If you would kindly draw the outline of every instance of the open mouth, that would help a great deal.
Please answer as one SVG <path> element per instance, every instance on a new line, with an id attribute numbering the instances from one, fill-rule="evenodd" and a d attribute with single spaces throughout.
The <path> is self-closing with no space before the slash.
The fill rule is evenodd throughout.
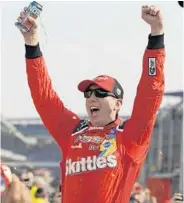
<path id="1" fill-rule="evenodd" d="M 100 111 L 101 110 L 97 107 L 90 107 L 90 111 L 92 115 L 93 115 Z"/>

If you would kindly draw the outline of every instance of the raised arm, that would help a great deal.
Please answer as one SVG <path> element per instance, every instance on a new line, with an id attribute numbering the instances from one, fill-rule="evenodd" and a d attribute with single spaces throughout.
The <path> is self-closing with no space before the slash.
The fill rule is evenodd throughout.
<path id="1" fill-rule="evenodd" d="M 148 45 L 143 57 L 143 66 L 142 75 L 137 89 L 137 93 L 135 98 L 134 105 L 131 117 L 125 125 L 124 132 L 124 138 L 125 148 L 130 157 L 136 161 L 141 161 L 145 156 L 148 150 L 149 145 L 152 132 L 154 124 L 156 119 L 156 115 L 162 101 L 163 96 L 164 92 L 164 71 L 163 73 L 165 57 L 164 41 L 163 26 L 163 21 L 159 9 L 154 7 L 148 7 L 146 6 L 142 8 L 142 17 L 147 23 L 151 25 L 151 35 L 149 35 L 149 40 Z"/>
<path id="2" fill-rule="evenodd" d="M 33 47 L 29 46 L 26 46 L 26 62 L 27 74 L 28 82 L 34 104 L 43 122 L 46 127 L 62 148 L 67 144 L 66 142 L 69 136 L 72 132 L 79 121 L 79 118 L 72 112 L 67 109 L 59 98 L 57 94 L 53 89 L 50 77 L 49 77 L 43 56 L 39 56 L 42 54 L 39 50 L 39 45 Z"/>
<path id="3" fill-rule="evenodd" d="M 38 40 L 38 33 L 36 21 L 30 17 L 29 20 L 33 25 L 33 26 L 30 32 L 22 33 L 25 41 L 26 51 L 26 63 L 28 82 L 34 104 L 44 124 L 49 131 L 59 144 L 63 151 L 67 146 L 69 136 L 72 132 L 79 121 L 79 118 L 72 112 L 67 109 L 59 98 L 55 91 L 53 89 L 50 77 L 49 76 L 44 59 L 40 50 Z M 22 11 L 21 16 L 24 17 L 24 13 Z"/>

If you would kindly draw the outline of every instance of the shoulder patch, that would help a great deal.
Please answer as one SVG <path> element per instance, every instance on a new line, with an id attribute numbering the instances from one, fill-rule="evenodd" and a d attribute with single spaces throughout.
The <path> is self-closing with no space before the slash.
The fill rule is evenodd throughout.
<path id="1" fill-rule="evenodd" d="M 76 127 L 75 128 L 73 132 L 73 134 L 78 132 L 87 127 L 88 127 L 89 121 L 87 120 L 80 120 Z"/>

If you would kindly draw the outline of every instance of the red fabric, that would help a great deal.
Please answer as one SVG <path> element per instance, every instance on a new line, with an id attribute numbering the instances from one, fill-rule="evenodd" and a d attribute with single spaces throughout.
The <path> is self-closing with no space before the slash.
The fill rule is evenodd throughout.
<path id="1" fill-rule="evenodd" d="M 82 131 L 72 135 L 74 129 L 80 119 L 77 115 L 67 109 L 52 88 L 51 80 L 48 74 L 45 63 L 44 58 L 40 57 L 35 59 L 26 59 L 28 80 L 29 85 L 32 97 L 37 110 L 45 125 L 60 146 L 63 152 L 63 161 L 61 162 L 63 191 L 63 203 L 129 203 L 130 194 L 133 186 L 139 174 L 142 165 L 145 159 L 149 145 L 152 131 L 156 117 L 156 113 L 162 100 L 164 89 L 164 82 L 163 67 L 165 56 L 165 52 L 163 48 L 158 50 L 146 50 L 144 55 L 143 64 L 143 71 L 141 79 L 138 86 L 137 93 L 131 118 L 126 123 L 124 130 L 120 130 L 116 129 L 120 122 L 119 120 L 112 124 L 103 128 L 93 128 L 91 125 Z M 148 71 L 148 57 L 156 57 L 157 76 L 149 76 Z M 106 154 L 102 149 L 107 149 Z"/>
<path id="2" fill-rule="evenodd" d="M 106 75 L 100 75 L 98 76 L 92 80 L 84 80 L 79 83 L 78 88 L 81 92 L 84 92 L 88 86 L 89 87 L 91 84 L 95 84 L 101 88 L 102 88 L 110 92 L 114 91 L 113 90 L 115 81 L 114 78 L 111 77 Z"/>
<path id="3" fill-rule="evenodd" d="M 12 177 L 8 177 L 8 175 L 11 176 L 12 175 L 10 171 L 9 170 L 10 170 L 9 167 L 2 163 L 0 163 L 0 172 L 3 179 L 5 183 L 6 187 L 10 188 L 11 184 L 10 179 Z M 10 172 L 10 175 L 9 173 Z"/>
<path id="4" fill-rule="evenodd" d="M 135 186 L 135 191 L 137 192 L 143 189 L 141 186 L 137 186 L 136 188 Z"/>
<path id="5" fill-rule="evenodd" d="M 148 178 L 148 187 L 150 190 L 152 195 L 156 197 L 157 198 L 157 202 L 160 203 L 162 203 L 166 201 L 164 200 L 169 200 L 171 198 L 171 194 L 172 186 L 171 180 L 170 178 L 166 178 L 152 177 L 153 178 Z"/>

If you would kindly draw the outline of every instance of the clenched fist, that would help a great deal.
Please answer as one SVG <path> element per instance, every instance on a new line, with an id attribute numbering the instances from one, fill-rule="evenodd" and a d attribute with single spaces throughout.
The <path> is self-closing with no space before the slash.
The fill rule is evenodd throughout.
<path id="1" fill-rule="evenodd" d="M 164 30 L 163 21 L 163 17 L 162 17 L 160 9 L 158 7 L 151 5 L 152 6 L 144 5 L 146 6 L 142 6 L 142 19 L 151 26 L 151 35 L 160 35 L 164 33 L 163 28 Z"/>

